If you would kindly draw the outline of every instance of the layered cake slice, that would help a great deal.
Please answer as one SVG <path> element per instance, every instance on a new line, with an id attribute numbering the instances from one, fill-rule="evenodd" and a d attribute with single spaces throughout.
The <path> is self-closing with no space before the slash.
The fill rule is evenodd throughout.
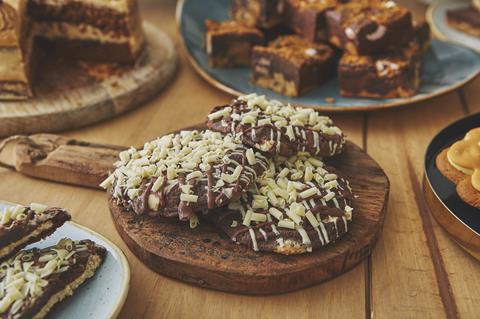
<path id="1" fill-rule="evenodd" d="M 11 100 L 26 99 L 32 96 L 32 91 L 30 81 L 33 69 L 31 64 L 33 40 L 30 34 L 30 25 L 28 19 L 24 18 L 24 13 L 26 9 L 26 1 L 5 0 L 0 2 L 0 100 Z"/>
<path id="2" fill-rule="evenodd" d="M 15 207 L 7 207 L 4 211 L 0 213 L 0 261 L 12 255 L 29 244 L 36 242 L 51 234 L 71 218 L 68 212 L 59 208 L 49 208 L 40 204 L 31 204 L 30 207 L 17 206 Z"/>
<path id="3" fill-rule="evenodd" d="M 105 258 L 106 249 L 89 240 L 74 241 L 69 239 L 62 239 L 57 245 L 42 249 L 34 249 L 20 252 L 0 265 L 0 318 L 33 318 L 37 319 L 44 318 L 55 305 L 67 297 L 72 295 L 79 286 L 93 276 Z"/>
<path id="4" fill-rule="evenodd" d="M 63 1 L 41 0 L 29 0 L 29 13 L 35 21 L 37 35 L 52 45 L 54 49 L 70 57 L 95 61 L 107 62 L 134 63 L 144 46 L 145 42 L 137 0 L 75 0 Z"/>
<path id="5" fill-rule="evenodd" d="M 447 12 L 447 21 L 450 26 L 461 31 L 476 37 L 480 37 L 480 9 L 472 5 L 467 7 L 449 10 Z"/>

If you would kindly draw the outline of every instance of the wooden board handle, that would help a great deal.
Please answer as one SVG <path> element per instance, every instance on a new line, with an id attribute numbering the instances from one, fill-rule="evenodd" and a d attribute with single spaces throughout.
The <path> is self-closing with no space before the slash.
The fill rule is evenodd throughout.
<path id="1" fill-rule="evenodd" d="M 91 143 L 51 134 L 39 134 L 28 136 L 14 136 L 4 140 L 0 146 L 0 162 L 6 167 L 12 168 L 21 173 L 33 177 L 63 183 L 95 188 L 99 188 L 99 184 L 104 180 L 113 169 L 113 164 L 117 160 L 119 152 L 126 149 L 125 147 Z"/>

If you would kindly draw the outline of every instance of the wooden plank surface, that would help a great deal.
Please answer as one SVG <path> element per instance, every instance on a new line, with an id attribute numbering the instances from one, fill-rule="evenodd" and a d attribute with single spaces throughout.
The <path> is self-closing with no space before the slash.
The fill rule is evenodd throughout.
<path id="1" fill-rule="evenodd" d="M 421 194 L 421 186 L 423 171 L 423 158 L 428 142 L 441 128 L 470 112 L 480 112 L 480 78 L 466 87 L 461 95 L 457 92 L 423 103 L 404 108 L 372 113 L 337 114 L 333 116 L 351 140 L 367 149 L 368 153 L 381 164 L 389 176 L 392 186 L 390 205 L 383 233 L 371 259 L 342 276 L 315 287 L 284 295 L 267 297 L 253 297 L 228 294 L 194 287 L 158 275 L 149 270 L 130 253 L 116 232 L 109 216 L 106 195 L 98 191 L 34 180 L 0 168 L 0 198 L 19 203 L 41 202 L 65 207 L 71 211 L 74 220 L 108 237 L 125 251 L 132 269 L 131 290 L 120 318 L 350 318 L 370 317 L 370 306 L 375 318 L 478 318 L 480 295 L 480 264 L 450 240 L 429 215 Z M 122 145 L 140 145 L 147 140 L 179 128 L 200 122 L 212 106 L 228 101 L 230 97 L 212 88 L 198 77 L 182 57 L 180 71 L 176 79 L 160 96 L 143 107 L 105 123 L 64 134 L 68 136 L 93 142 Z M 151 2 L 146 18 L 159 26 L 178 42 L 173 19 L 174 1 Z M 414 5 L 419 17 L 423 7 Z M 371 273 L 371 280 L 365 275 Z"/>

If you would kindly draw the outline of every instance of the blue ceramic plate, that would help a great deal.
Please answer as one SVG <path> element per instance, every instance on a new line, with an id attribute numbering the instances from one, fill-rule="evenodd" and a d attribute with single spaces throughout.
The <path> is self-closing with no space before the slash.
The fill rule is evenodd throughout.
<path id="1" fill-rule="evenodd" d="M 56 306 L 49 314 L 48 318 L 89 319 L 96 319 L 100 318 L 111 319 L 116 318 L 120 311 L 125 301 L 128 292 L 130 277 L 130 269 L 127 261 L 121 250 L 103 236 L 73 222 L 67 222 L 53 234 L 44 240 L 26 247 L 29 248 L 37 247 L 41 248 L 56 244 L 59 240 L 66 237 L 77 240 L 84 239 L 89 239 L 94 241 L 107 249 L 107 255 L 105 261 L 98 270 L 95 276 L 86 282 L 77 289 L 73 296 L 66 299 Z M 0 210 L 3 210 L 6 206 L 13 205 L 5 202 L 0 202 Z"/>
<path id="2" fill-rule="evenodd" d="M 466 33 L 457 30 L 449 26 L 446 19 L 446 13 L 448 10 L 466 7 L 472 4 L 470 0 L 445 0 L 443 1 L 438 1 L 431 5 L 427 13 L 427 17 L 432 27 L 432 30 L 436 37 L 443 40 L 456 42 L 462 44 L 480 52 L 480 38 L 472 36 Z"/>
<path id="3" fill-rule="evenodd" d="M 207 57 L 203 49 L 204 20 L 208 18 L 218 20 L 224 20 L 229 18 L 229 0 L 179 0 L 177 8 L 177 22 L 187 56 L 197 71 L 211 84 L 231 94 L 236 95 L 253 92 L 264 94 L 269 97 L 289 102 L 296 105 L 315 107 L 321 110 L 332 111 L 348 111 L 371 110 L 408 104 L 428 99 L 451 91 L 463 85 L 477 76 L 480 71 L 480 56 L 475 52 L 465 47 L 445 42 L 433 41 L 432 46 L 425 56 L 422 77 L 422 85 L 417 95 L 410 98 L 396 99 L 381 99 L 345 98 L 340 96 L 338 79 L 334 78 L 322 86 L 301 97 L 289 98 L 275 93 L 269 90 L 251 85 L 249 81 L 250 72 L 249 68 L 229 69 L 209 68 L 207 61 Z M 326 103 L 325 98 L 333 98 L 335 103 Z"/>

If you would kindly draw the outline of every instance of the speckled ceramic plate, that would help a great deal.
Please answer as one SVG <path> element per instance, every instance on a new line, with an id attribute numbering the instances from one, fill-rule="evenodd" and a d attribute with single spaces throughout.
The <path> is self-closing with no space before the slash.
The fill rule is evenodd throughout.
<path id="1" fill-rule="evenodd" d="M 468 34 L 455 29 L 449 26 L 446 19 L 446 13 L 448 10 L 470 6 L 472 0 L 444 0 L 442 1 L 437 1 L 431 4 L 427 12 L 427 19 L 431 26 L 432 31 L 437 38 L 447 41 L 450 41 L 462 44 L 480 52 L 480 38 L 472 36 Z"/>
<path id="2" fill-rule="evenodd" d="M 480 56 L 475 52 L 465 47 L 445 42 L 433 41 L 432 47 L 425 56 L 422 77 L 422 85 L 417 95 L 410 98 L 396 99 L 380 99 L 346 98 L 339 96 L 339 81 L 335 78 L 318 88 L 303 96 L 295 98 L 289 98 L 275 93 L 269 90 L 251 85 L 249 80 L 250 72 L 249 68 L 227 69 L 209 68 L 203 46 L 204 20 L 208 18 L 218 20 L 228 19 L 229 13 L 229 1 L 223 0 L 179 0 L 177 7 L 177 21 L 180 35 L 187 57 L 199 74 L 215 87 L 233 95 L 254 92 L 264 94 L 269 97 L 289 102 L 296 105 L 314 107 L 326 111 L 367 111 L 419 102 L 451 91 L 465 84 L 477 76 L 480 72 Z M 326 102 L 326 98 L 333 98 L 335 102 Z"/>
<path id="3" fill-rule="evenodd" d="M 465 203 L 458 195 L 456 191 L 456 185 L 444 176 L 442 174 L 437 167 L 435 162 L 438 154 L 455 142 L 464 138 L 465 134 L 470 130 L 480 126 L 480 112 L 453 123 L 438 133 L 431 142 L 427 150 L 425 160 L 425 182 L 424 188 L 431 213 L 445 230 L 449 233 L 463 246 L 480 259 L 480 209 L 476 208 Z"/>
<path id="4" fill-rule="evenodd" d="M 105 261 L 98 270 L 95 276 L 86 282 L 78 288 L 73 296 L 66 299 L 56 306 L 49 314 L 48 318 L 89 319 L 112 319 L 117 317 L 124 303 L 128 293 L 130 278 L 130 269 L 127 261 L 122 251 L 106 238 L 81 225 L 71 222 L 67 222 L 53 234 L 49 237 L 42 241 L 28 246 L 28 248 L 38 247 L 41 248 L 55 244 L 61 239 L 66 237 L 77 240 L 84 239 L 89 239 L 94 241 L 107 249 L 107 255 Z M 6 202 L 0 201 L 0 211 L 11 204 Z"/>

